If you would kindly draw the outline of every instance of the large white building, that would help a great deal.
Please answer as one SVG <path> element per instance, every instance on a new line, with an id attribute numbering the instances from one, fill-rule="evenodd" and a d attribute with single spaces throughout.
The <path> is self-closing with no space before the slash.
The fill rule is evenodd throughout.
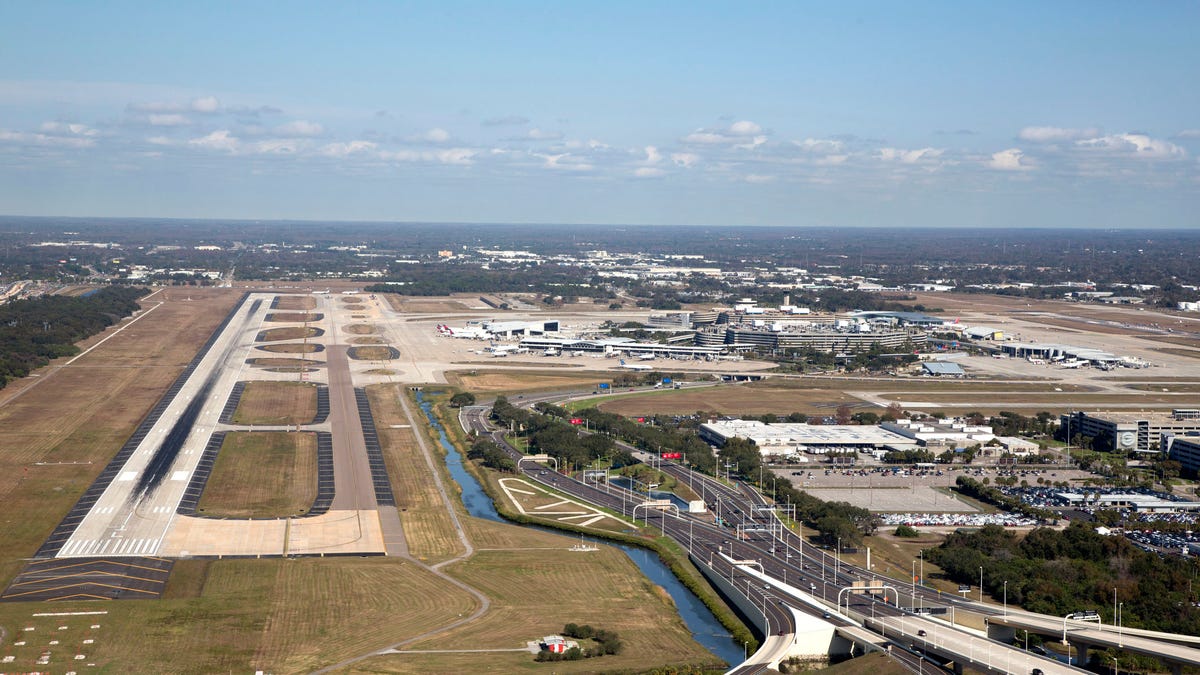
<path id="1" fill-rule="evenodd" d="M 885 422 L 880 425 L 883 429 L 899 434 L 923 445 L 956 445 L 986 443 L 995 438 L 992 427 L 987 425 L 971 425 L 958 420 L 948 418 L 935 421 L 901 419 L 894 422 Z"/>
<path id="2" fill-rule="evenodd" d="M 768 424 L 755 420 L 736 420 L 710 421 L 700 426 L 699 431 L 701 438 L 719 447 L 732 438 L 744 438 L 757 446 L 764 457 L 773 457 L 795 455 L 802 453 L 819 454 L 848 451 L 869 451 L 879 449 L 893 449 L 900 450 L 916 448 L 917 444 L 915 440 L 877 426 L 861 425 L 812 425 L 800 423 L 780 423 Z"/>
<path id="3" fill-rule="evenodd" d="M 1183 435 L 1189 432 L 1200 432 L 1200 409 L 1175 409 L 1171 413 L 1151 412 L 1077 412 L 1061 415 L 1060 422 L 1071 438 L 1082 436 L 1092 438 L 1094 442 L 1118 451 L 1133 452 L 1158 452 L 1160 437 L 1163 433 Z"/>

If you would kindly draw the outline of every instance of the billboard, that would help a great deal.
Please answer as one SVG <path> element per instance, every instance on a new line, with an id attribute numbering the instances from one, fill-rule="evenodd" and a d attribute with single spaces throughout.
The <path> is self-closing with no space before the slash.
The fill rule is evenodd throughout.
<path id="1" fill-rule="evenodd" d="M 610 388 L 610 385 L 607 383 L 599 383 L 598 385 L 598 389 L 606 390 Z"/>
<path id="2" fill-rule="evenodd" d="M 660 454 L 662 459 L 682 459 L 682 452 L 664 452 Z"/>

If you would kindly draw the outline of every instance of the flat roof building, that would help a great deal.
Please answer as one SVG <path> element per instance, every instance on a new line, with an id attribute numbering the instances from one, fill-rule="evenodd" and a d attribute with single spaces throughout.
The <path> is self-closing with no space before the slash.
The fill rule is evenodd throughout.
<path id="1" fill-rule="evenodd" d="M 730 438 L 744 438 L 757 446 L 764 457 L 793 455 L 804 452 L 815 454 L 849 451 L 868 451 L 880 448 L 899 449 L 912 449 L 918 445 L 915 440 L 877 426 L 863 425 L 813 425 L 798 423 L 783 423 L 767 424 L 757 420 L 736 420 L 711 421 L 701 425 L 698 432 L 701 438 L 719 447 L 724 445 Z"/>
<path id="2" fill-rule="evenodd" d="M 943 419 L 935 421 L 901 419 L 894 422 L 885 422 L 880 425 L 881 428 L 908 438 L 921 445 L 956 445 L 964 443 L 986 443 L 995 438 L 992 427 L 987 425 L 970 425 L 956 419 Z"/>
<path id="3" fill-rule="evenodd" d="M 1158 452 L 1161 435 L 1165 433 L 1183 436 L 1189 432 L 1200 432 L 1200 409 L 1175 409 L 1171 413 L 1155 412 L 1074 412 L 1060 416 L 1060 423 L 1068 432 L 1069 437 L 1083 436 L 1092 438 L 1095 447 L 1127 452 Z"/>

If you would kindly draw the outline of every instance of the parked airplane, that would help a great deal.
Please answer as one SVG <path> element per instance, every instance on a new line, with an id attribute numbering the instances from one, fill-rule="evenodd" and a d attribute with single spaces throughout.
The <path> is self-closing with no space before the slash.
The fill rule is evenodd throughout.
<path id="1" fill-rule="evenodd" d="M 642 353 L 637 355 L 638 360 L 654 360 L 656 356 L 652 353 Z"/>
<path id="2" fill-rule="evenodd" d="M 622 359 L 619 363 L 619 367 L 623 368 L 636 371 L 649 371 L 654 369 L 651 366 L 645 365 L 632 364 L 628 364 Z"/>
<path id="3" fill-rule="evenodd" d="M 457 338 L 478 339 L 486 339 L 491 337 L 489 332 L 482 328 L 475 326 L 470 326 L 459 328 L 453 328 L 444 324 L 439 324 L 436 329 L 440 335 Z"/>

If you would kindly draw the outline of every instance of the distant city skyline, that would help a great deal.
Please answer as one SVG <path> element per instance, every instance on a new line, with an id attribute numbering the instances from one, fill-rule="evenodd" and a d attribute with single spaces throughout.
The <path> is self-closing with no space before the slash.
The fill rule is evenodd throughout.
<path id="1" fill-rule="evenodd" d="M 195 3 L 5 3 L 0 15 L 0 215 L 378 221 L 903 227 L 1194 228 L 1200 208 L 1200 49 L 1194 38 L 1200 4 L 1100 2 L 749 4 L 679 2 L 537 3 Z"/>

